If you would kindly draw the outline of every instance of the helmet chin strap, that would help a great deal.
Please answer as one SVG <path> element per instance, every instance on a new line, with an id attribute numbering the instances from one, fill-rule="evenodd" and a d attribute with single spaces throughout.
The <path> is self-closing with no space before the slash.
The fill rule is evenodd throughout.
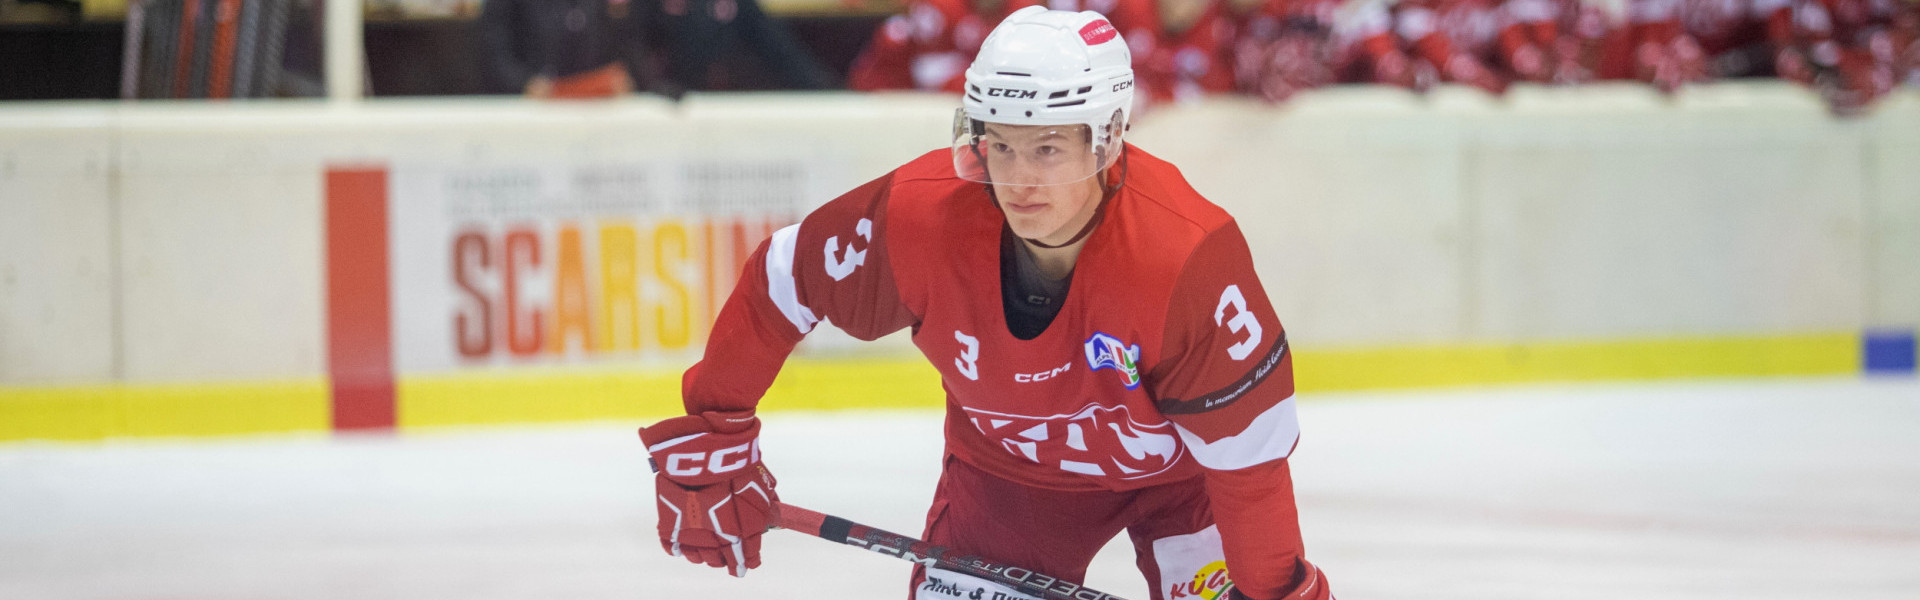
<path id="1" fill-rule="evenodd" d="M 1103 219 L 1108 202 L 1117 192 L 1124 183 L 1127 173 L 1127 156 L 1123 148 L 1119 162 L 1118 181 L 1109 187 L 1104 176 L 1101 177 L 1102 196 L 1093 214 L 1078 232 L 1070 239 L 1058 245 L 1051 245 L 1032 238 L 1020 238 L 1025 242 L 1044 249 L 1057 249 L 1073 245 L 1088 236 Z M 987 184 L 988 193 L 995 203 L 996 208 L 1000 208 L 997 196 L 993 191 L 992 184 Z"/>

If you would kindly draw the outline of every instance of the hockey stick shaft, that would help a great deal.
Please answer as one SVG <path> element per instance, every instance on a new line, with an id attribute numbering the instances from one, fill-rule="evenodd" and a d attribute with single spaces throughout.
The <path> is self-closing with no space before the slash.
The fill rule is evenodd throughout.
<path id="1" fill-rule="evenodd" d="M 997 564 L 976 556 L 957 555 L 948 548 L 784 503 L 779 503 L 779 527 L 923 565 L 961 573 L 1009 586 L 1024 593 L 1052 600 L 1124 600 L 1117 597 L 1070 582 L 1022 568 Z"/>

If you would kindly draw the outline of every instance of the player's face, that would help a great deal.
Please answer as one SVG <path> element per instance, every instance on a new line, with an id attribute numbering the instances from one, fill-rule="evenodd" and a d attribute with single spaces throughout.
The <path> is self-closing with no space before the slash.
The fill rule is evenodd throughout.
<path id="1" fill-rule="evenodd" d="M 1085 176 L 1098 170 L 1086 126 L 1017 126 L 988 123 L 981 146 L 994 182 L 995 194 L 1011 228 L 1020 237 L 1050 243 L 1059 243 L 1071 238 L 1091 217 L 1101 195 L 1098 176 Z"/>

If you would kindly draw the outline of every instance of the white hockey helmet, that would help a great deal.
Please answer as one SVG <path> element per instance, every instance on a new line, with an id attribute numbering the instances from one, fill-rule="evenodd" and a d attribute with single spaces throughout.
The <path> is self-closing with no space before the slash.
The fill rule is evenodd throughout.
<path id="1" fill-rule="evenodd" d="M 1012 13 L 988 35 L 966 73 L 963 106 L 956 113 L 952 151 L 957 175 L 965 180 L 1006 185 L 1055 185 L 1083 180 L 1112 165 L 1118 159 L 1133 101 L 1134 78 L 1129 47 L 1105 17 L 1093 11 L 1071 12 L 1031 6 Z M 1013 161 L 1032 157 L 1015 156 L 1019 149 L 998 142 L 985 125 L 1052 126 L 1028 132 L 1033 140 L 1052 133 L 1076 139 L 1074 146 L 1085 143 L 1087 151 L 1036 173 L 1025 169 L 1017 176 L 1003 173 L 997 182 L 988 163 L 999 164 L 1004 172 Z"/>

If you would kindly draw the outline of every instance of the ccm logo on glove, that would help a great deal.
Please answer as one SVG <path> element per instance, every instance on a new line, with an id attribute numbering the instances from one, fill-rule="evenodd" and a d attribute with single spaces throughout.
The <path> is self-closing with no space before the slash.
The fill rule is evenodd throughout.
<path id="1" fill-rule="evenodd" d="M 756 461 L 758 453 L 757 440 L 712 452 L 673 453 L 667 454 L 665 470 L 668 475 L 683 477 L 693 477 L 707 473 L 718 474 L 727 473 L 739 470 Z"/>
<path id="2" fill-rule="evenodd" d="M 760 565 L 761 536 L 778 518 L 776 482 L 762 465 L 758 442 L 759 421 L 748 411 L 712 412 L 672 418 L 642 429 L 639 433 L 650 454 L 649 461 L 656 472 L 654 505 L 659 509 L 658 533 L 663 551 L 694 563 L 727 569 L 729 573 L 739 577 Z"/>

